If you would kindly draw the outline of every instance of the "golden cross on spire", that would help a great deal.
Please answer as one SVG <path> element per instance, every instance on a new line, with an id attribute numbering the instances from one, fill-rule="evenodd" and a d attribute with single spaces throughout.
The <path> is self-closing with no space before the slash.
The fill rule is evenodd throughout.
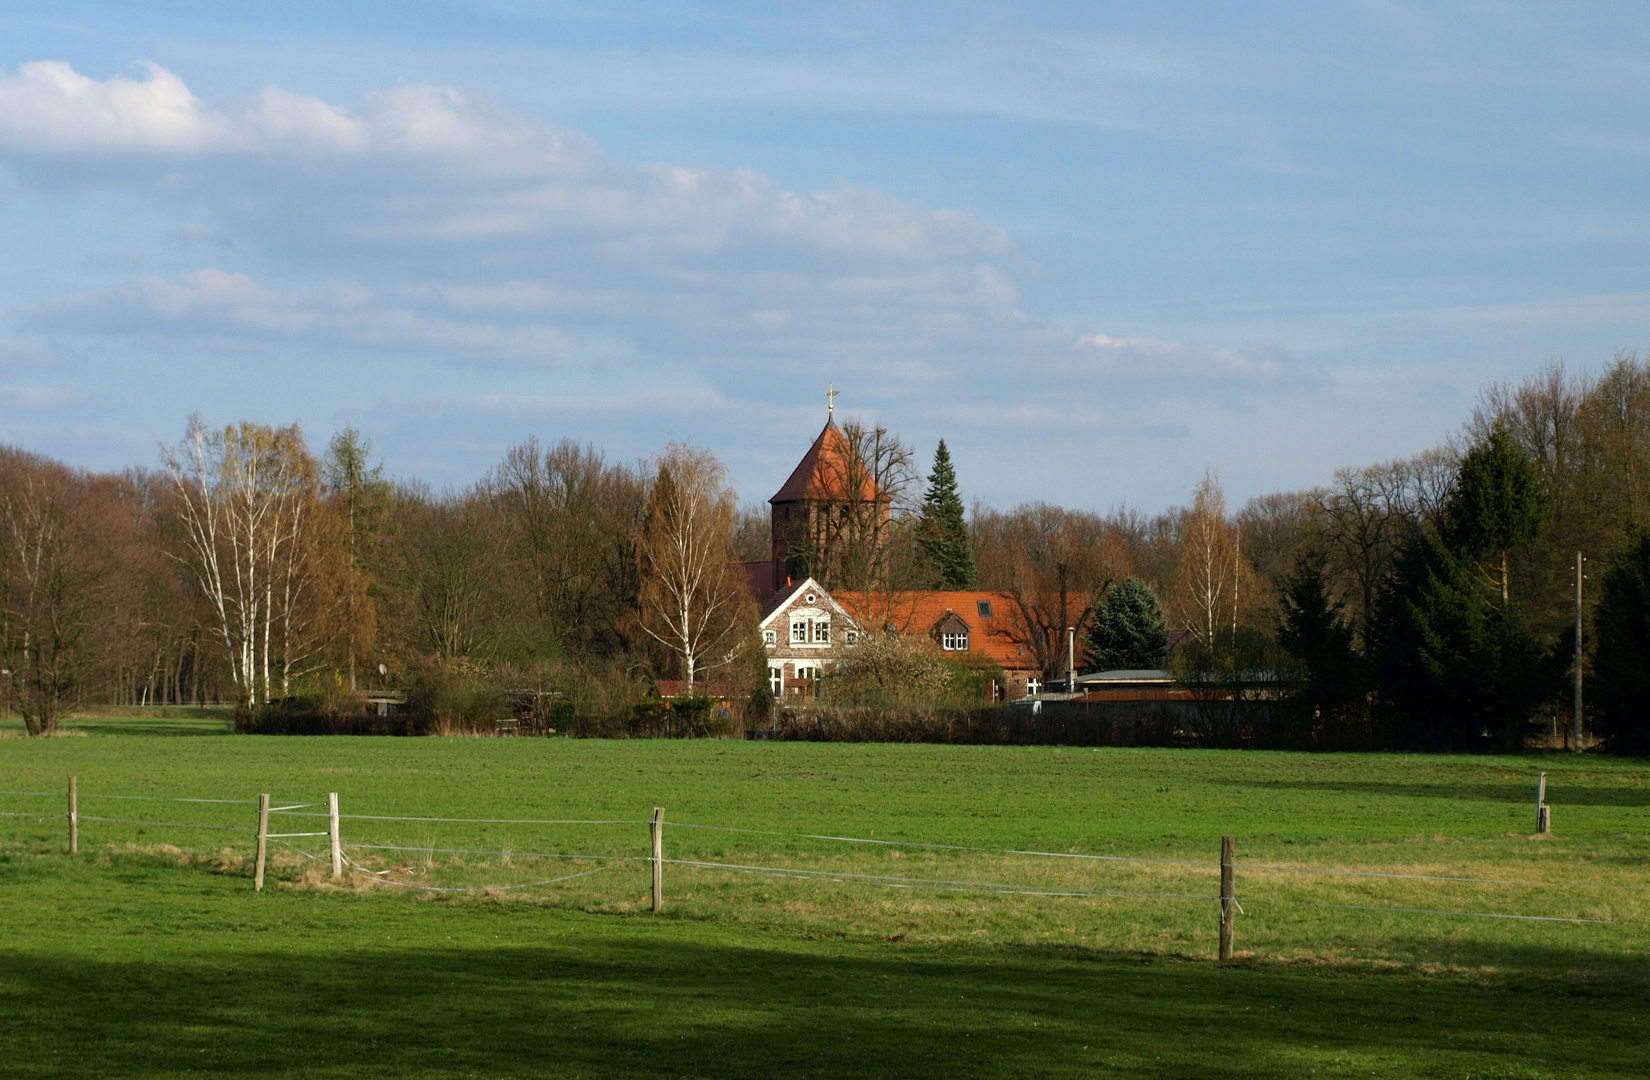
<path id="1" fill-rule="evenodd" d="M 834 399 L 841 392 L 834 390 L 834 383 L 830 385 L 826 395 L 828 403 L 828 412 L 834 412 Z"/>

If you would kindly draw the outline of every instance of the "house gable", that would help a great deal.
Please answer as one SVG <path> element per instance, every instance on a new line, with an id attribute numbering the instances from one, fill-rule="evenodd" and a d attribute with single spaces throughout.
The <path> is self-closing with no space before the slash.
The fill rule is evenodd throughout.
<path id="1" fill-rule="evenodd" d="M 861 628 L 857 620 L 812 578 L 807 578 L 802 583 L 775 595 L 770 607 L 758 624 L 770 654 L 775 646 L 819 647 L 854 643 Z M 833 628 L 824 640 L 817 640 L 813 630 L 822 622 Z M 806 638 L 800 640 L 793 634 L 798 621 L 809 628 Z"/>

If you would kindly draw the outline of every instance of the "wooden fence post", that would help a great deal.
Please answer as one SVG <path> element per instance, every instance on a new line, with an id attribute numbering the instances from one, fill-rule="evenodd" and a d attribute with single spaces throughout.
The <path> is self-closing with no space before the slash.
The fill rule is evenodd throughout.
<path id="1" fill-rule="evenodd" d="M 664 822 L 664 808 L 656 807 L 650 824 L 652 847 L 652 912 L 663 913 L 663 885 L 662 878 L 663 854 L 662 833 Z"/>
<path id="2" fill-rule="evenodd" d="M 1233 836 L 1226 835 L 1222 837 L 1221 852 L 1221 870 L 1219 958 L 1222 962 L 1230 961 L 1233 956 L 1235 912 L 1235 841 Z"/>
<path id="3" fill-rule="evenodd" d="M 334 792 L 328 795 L 329 817 L 329 835 L 331 850 L 332 876 L 335 879 L 342 877 L 342 858 L 338 794 Z"/>
<path id="4" fill-rule="evenodd" d="M 1550 832 L 1550 812 L 1545 800 L 1546 776 L 1543 770 L 1538 776 L 1537 821 L 1536 830 L 1538 834 L 1546 834 Z"/>
<path id="5" fill-rule="evenodd" d="M 270 796 L 266 794 L 260 794 L 259 799 L 258 822 L 255 871 L 255 891 L 261 891 L 264 885 L 267 850 Z"/>
<path id="6" fill-rule="evenodd" d="M 69 852 L 73 856 L 78 853 L 78 815 L 77 778 L 72 775 L 69 779 L 68 792 Z"/>

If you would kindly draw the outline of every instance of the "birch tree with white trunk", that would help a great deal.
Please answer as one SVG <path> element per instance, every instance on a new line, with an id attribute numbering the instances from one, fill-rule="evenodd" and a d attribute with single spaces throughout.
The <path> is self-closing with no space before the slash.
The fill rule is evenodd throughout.
<path id="1" fill-rule="evenodd" d="M 1194 631 L 1207 646 L 1214 647 L 1217 624 L 1223 623 L 1222 610 L 1230 604 L 1237 568 L 1236 533 L 1228 520 L 1225 496 L 1213 471 L 1207 471 L 1194 492 L 1193 501 L 1182 522 L 1179 580 L 1183 601 L 1195 620 Z"/>
<path id="2" fill-rule="evenodd" d="M 247 423 L 209 430 L 197 415 L 180 444 L 163 449 L 163 461 L 178 496 L 178 511 L 184 530 L 184 551 L 173 554 L 190 566 L 206 600 L 240 701 L 249 705 L 267 704 L 276 688 L 282 696 L 291 692 L 293 679 L 309 672 L 326 638 L 324 613 L 317 605 L 325 546 L 315 542 L 319 511 L 315 464 L 296 425 L 278 428 Z"/>
<path id="3" fill-rule="evenodd" d="M 704 673 L 736 661 L 754 627 L 754 602 L 742 570 L 735 559 L 733 528 L 737 512 L 736 494 L 725 486 L 725 469 L 710 451 L 672 443 L 661 455 L 647 496 L 645 522 L 637 545 L 644 630 L 674 655 L 690 694 Z"/>

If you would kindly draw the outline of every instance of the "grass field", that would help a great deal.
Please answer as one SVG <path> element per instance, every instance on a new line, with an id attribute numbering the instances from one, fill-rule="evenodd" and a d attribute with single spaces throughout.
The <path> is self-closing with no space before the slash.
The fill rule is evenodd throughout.
<path id="1" fill-rule="evenodd" d="M 9 1020 L 0 1039 L 6 1075 L 605 1076 L 1233 1076 L 1642 1077 L 1650 1074 L 1650 766 L 1566 757 L 1326 756 L 1186 751 L 721 742 L 223 737 L 223 717 L 150 709 L 148 714 L 73 720 L 86 737 L 0 741 L 0 789 L 51 793 L 0 799 L 0 1008 Z M 404 887 L 330 882 L 307 838 L 280 845 L 270 889 L 250 889 L 250 804 L 149 802 L 111 795 L 317 802 L 337 790 L 346 815 L 599 820 L 603 826 L 345 819 L 353 859 Z M 666 915 L 647 914 L 648 879 L 647 852 L 646 816 L 665 806 L 667 858 L 881 877 L 991 883 L 1091 895 L 1005 895 L 970 886 L 885 888 L 863 879 L 807 880 L 668 865 Z M 1238 837 L 1239 963 L 1216 964 L 1216 912 L 1215 893 L 1220 834 Z M 63 785 L 78 776 L 82 815 L 174 822 L 168 826 L 85 820 L 79 858 L 64 855 Z M 1536 770 L 1547 770 L 1555 834 L 1532 838 Z M 437 893 L 409 887 L 517 886 L 590 869 L 576 880 L 484 894 Z M 1464 881 L 1290 873 L 1266 865 L 1478 879 Z M 1604 920 L 1572 923 L 1423 914 L 1394 908 Z M 852 844 L 797 834 L 953 844 L 959 849 Z M 1137 863 L 1008 854 L 1006 850 L 1175 860 Z M 324 829 L 323 818 L 278 816 L 278 831 Z"/>

